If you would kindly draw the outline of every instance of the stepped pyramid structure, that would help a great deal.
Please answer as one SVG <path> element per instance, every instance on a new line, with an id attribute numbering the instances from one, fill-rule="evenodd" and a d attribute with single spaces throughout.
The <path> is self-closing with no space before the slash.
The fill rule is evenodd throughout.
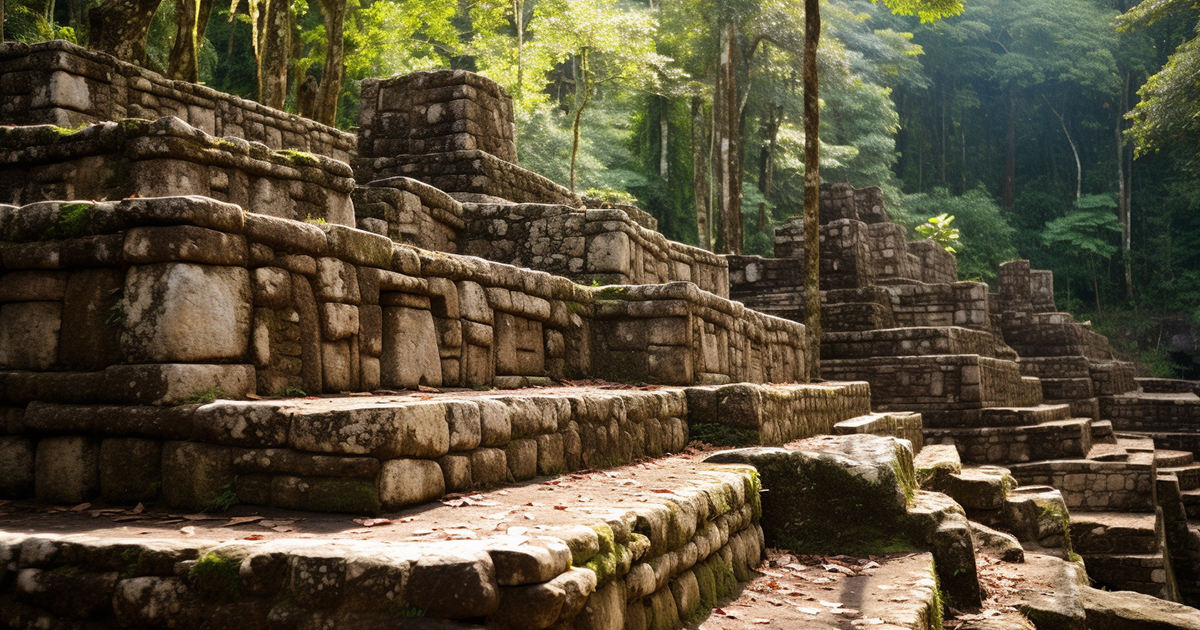
<path id="1" fill-rule="evenodd" d="M 1126 399 L 1145 405 L 1127 366 L 1111 361 L 1101 341 L 1064 315 L 1046 313 L 1046 275 L 1006 266 L 999 300 L 981 283 L 956 283 L 953 257 L 888 222 L 878 190 L 829 186 L 823 208 L 823 357 L 806 357 L 797 225 L 777 231 L 779 259 L 720 256 L 664 239 L 651 216 L 634 207 L 602 208 L 517 165 L 511 100 L 499 85 L 466 71 L 435 71 L 364 82 L 359 132 L 353 135 L 200 86 L 175 81 L 64 42 L 0 45 L 0 447 L 0 625 L 14 628 L 483 627 L 523 630 L 673 630 L 702 619 L 756 576 L 768 543 L 823 555 L 824 585 L 840 580 L 863 623 L 920 630 L 938 628 L 945 602 L 976 609 L 985 601 L 976 551 L 1029 564 L 1012 571 L 1060 582 L 1076 622 L 1104 605 L 1070 555 L 1072 542 L 1096 581 L 1187 602 L 1194 595 L 1196 544 L 1183 493 L 1200 481 L 1188 452 L 1157 451 L 1151 437 L 1117 434 L 1103 415 Z M 826 612 L 798 608 L 822 627 L 844 626 L 840 600 Z M 1052 605 L 1032 589 L 1022 595 L 1031 619 Z M 744 448 L 709 455 L 690 442 L 696 438 Z M 829 382 L 805 383 L 808 362 L 819 360 Z M 1091 522 L 1067 534 L 1068 511 Z M 881 555 L 851 564 L 840 551 Z"/>

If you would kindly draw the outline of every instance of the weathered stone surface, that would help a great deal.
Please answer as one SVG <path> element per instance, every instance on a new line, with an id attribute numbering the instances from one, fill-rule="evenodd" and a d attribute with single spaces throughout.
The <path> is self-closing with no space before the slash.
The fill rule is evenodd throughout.
<path id="1" fill-rule="evenodd" d="M 291 426 L 290 438 L 294 446 L 301 449 L 318 452 L 369 455 L 383 459 L 402 457 L 435 458 L 448 453 L 450 438 L 444 405 L 431 402 L 382 408 L 355 408 L 304 414 L 296 417 Z"/>
<path id="2" fill-rule="evenodd" d="M 71 273 L 67 283 L 63 309 L 58 358 L 64 367 L 73 370 L 95 370 L 119 362 L 122 357 L 120 340 L 122 309 L 121 293 L 124 285 L 124 273 L 116 269 L 81 269 Z"/>
<path id="3" fill-rule="evenodd" d="M 428 616 L 456 619 L 486 616 L 495 612 L 500 604 L 500 591 L 496 581 L 492 561 L 486 552 L 463 549 L 460 553 L 442 553 L 421 557 L 413 567 L 407 585 L 405 599 L 415 608 L 425 610 Z"/>
<path id="4" fill-rule="evenodd" d="M 16 498 L 25 498 L 32 494 L 34 487 L 34 466 L 36 443 L 28 438 L 17 436 L 0 436 L 0 496 Z"/>
<path id="5" fill-rule="evenodd" d="M 571 552 L 565 543 L 556 539 L 526 539 L 488 548 L 493 563 L 497 582 L 502 586 L 515 586 L 547 582 L 571 567 Z"/>
<path id="6" fill-rule="evenodd" d="M 9 369 L 40 370 L 49 370 L 58 359 L 59 337 L 62 321 L 62 304 L 58 302 L 16 302 L 0 305 L 0 367 Z"/>
<path id="7" fill-rule="evenodd" d="M 161 486 L 161 471 L 162 449 L 161 443 L 155 440 L 136 438 L 106 438 L 100 443 L 99 460 L 99 477 L 101 496 L 107 501 L 116 503 L 145 501 L 156 497 Z"/>
<path id="8" fill-rule="evenodd" d="M 81 503 L 95 496 L 99 489 L 99 441 L 88 437 L 71 436 L 46 438 L 38 441 L 35 470 L 35 495 L 38 501 L 56 503 Z"/>
<path id="9" fill-rule="evenodd" d="M 165 501 L 170 505 L 182 508 L 196 510 L 206 509 L 236 492 L 234 485 L 235 479 L 230 448 L 189 442 L 166 442 L 162 448 L 162 494 Z"/>
<path id="10" fill-rule="evenodd" d="M 979 523 L 971 521 L 970 526 L 972 536 L 976 550 L 992 554 L 1004 561 L 1019 563 L 1024 562 L 1024 551 L 1021 545 L 1013 535 L 995 530 Z"/>
<path id="11" fill-rule="evenodd" d="M 439 498 L 445 493 L 445 484 L 442 471 L 437 462 L 430 460 L 404 459 L 394 459 L 383 463 L 379 479 L 379 492 L 381 502 L 386 509 L 395 509 Z"/>
<path id="12" fill-rule="evenodd" d="M 415 387 L 422 385 L 438 387 L 442 385 L 441 365 L 437 343 L 437 334 L 432 315 L 429 311 L 398 307 L 384 307 L 383 312 L 383 350 L 380 367 L 381 384 L 385 387 Z"/>
<path id="13" fill-rule="evenodd" d="M 117 620 L 125 627 L 145 627 L 168 628 L 183 630 L 197 630 L 203 625 L 203 608 L 184 580 L 176 577 L 157 577 L 147 576 L 122 580 L 118 583 L 112 598 L 113 609 Z"/>
<path id="14" fill-rule="evenodd" d="M 1080 590 L 1081 601 L 1086 615 L 1086 627 L 1091 630 L 1200 630 L 1200 611 L 1194 608 L 1148 595 L 1126 591 L 1110 592 L 1083 586 Z"/>
<path id="15" fill-rule="evenodd" d="M 244 357 L 248 348 L 252 303 L 249 275 L 245 268 L 204 266 L 187 263 L 164 263 L 132 267 L 127 276 L 125 291 L 125 316 L 122 342 L 129 359 L 146 362 L 199 362 Z"/>
<path id="16" fill-rule="evenodd" d="M 111 608 L 113 591 L 119 578 L 117 572 L 67 571 L 47 571 L 39 569 L 24 569 L 18 573 L 16 581 L 16 592 L 25 600 L 51 612 L 68 618 L 81 619 L 103 615 Z"/>
<path id="17" fill-rule="evenodd" d="M 473 486 L 482 488 L 496 485 L 506 482 L 510 477 L 505 450 L 496 448 L 480 448 L 471 452 L 471 463 Z"/>
<path id="18" fill-rule="evenodd" d="M 126 262 L 137 265 L 177 261 L 183 261 L 212 265 L 245 266 L 250 258 L 245 237 L 188 225 L 163 227 L 142 227 L 131 229 L 126 235 L 124 246 L 124 257 Z"/>

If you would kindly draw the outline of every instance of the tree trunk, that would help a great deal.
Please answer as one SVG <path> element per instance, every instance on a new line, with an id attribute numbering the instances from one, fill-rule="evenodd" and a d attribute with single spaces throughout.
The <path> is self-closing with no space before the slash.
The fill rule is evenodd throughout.
<path id="1" fill-rule="evenodd" d="M 318 95 L 315 121 L 332 127 L 336 125 L 338 102 L 341 91 L 344 69 L 344 23 L 346 11 L 346 0 L 320 0 L 320 8 L 325 21 L 327 41 L 327 51 Z"/>
<path id="2" fill-rule="evenodd" d="M 212 5 L 212 0 L 180 0 L 178 8 L 176 36 L 169 60 L 168 77 L 194 83 L 199 81 L 198 68 L 198 58 Z"/>
<path id="3" fill-rule="evenodd" d="M 666 96 L 659 97 L 660 111 L 659 121 L 660 127 L 660 145 L 659 168 L 660 176 L 665 184 L 669 182 L 669 107 L 670 101 Z"/>
<path id="4" fill-rule="evenodd" d="M 767 120 L 763 126 L 763 144 L 760 152 L 759 169 L 759 180 L 758 187 L 764 196 L 769 197 L 773 189 L 773 173 L 774 157 L 777 146 L 778 131 L 782 121 L 782 106 L 771 106 L 769 110 Z"/>
<path id="5" fill-rule="evenodd" d="M 819 190 L 820 183 L 819 164 L 819 106 L 817 54 L 821 28 L 819 0 L 805 0 L 805 23 L 803 65 L 803 99 L 805 143 L 804 197 L 803 220 L 805 250 L 805 321 L 808 350 L 807 359 L 809 378 L 820 378 L 820 340 L 821 336 L 819 274 Z"/>
<path id="6" fill-rule="evenodd" d="M 1100 294 L 1098 286 L 1098 279 L 1094 255 L 1089 255 L 1090 268 L 1093 286 L 1097 318 L 1100 319 L 1102 315 L 1100 298 Z"/>
<path id="7" fill-rule="evenodd" d="M 717 249 L 720 253 L 740 254 L 742 250 L 741 192 L 738 183 L 740 145 L 738 139 L 738 130 L 740 122 L 736 68 L 737 36 L 736 25 L 730 20 L 725 26 L 713 104 L 715 153 L 714 160 L 714 177 L 716 185 L 716 207 L 721 229 Z"/>
<path id="8" fill-rule="evenodd" d="M 5 14 L 5 10 L 6 0 L 0 0 L 0 41 L 5 41 L 4 32 Z"/>
<path id="9" fill-rule="evenodd" d="M 1118 199 L 1118 213 L 1122 228 L 1122 256 L 1124 268 L 1125 292 L 1127 300 L 1132 301 L 1134 297 L 1133 292 L 1131 261 L 1131 210 L 1126 183 L 1124 166 L 1125 154 L 1123 136 L 1124 115 L 1128 108 L 1128 94 L 1130 75 L 1127 70 L 1122 73 L 1122 86 L 1121 105 L 1117 110 L 1114 130 L 1117 157 Z"/>
<path id="10" fill-rule="evenodd" d="M 144 66 L 146 58 L 146 47 L 148 31 L 154 15 L 162 0 L 105 0 L 89 10 L 89 46 L 94 50 L 110 54 L 124 61 Z"/>
<path id="11" fill-rule="evenodd" d="M 1065 123 L 1065 118 L 1052 106 L 1043 93 L 1042 98 L 1059 121 L 1070 146 L 1073 154 L 1076 166 L 1076 193 L 1075 197 L 1077 201 L 1081 196 L 1081 188 L 1082 170 L 1080 156 L 1076 144 L 1073 140 Z"/>
<path id="12" fill-rule="evenodd" d="M 516 96 L 518 100 L 522 98 L 523 91 L 524 63 L 524 0 L 513 0 L 514 14 L 514 19 L 516 31 L 517 43 L 517 71 Z"/>
<path id="13" fill-rule="evenodd" d="M 708 164 L 707 155 L 704 149 L 709 143 L 704 117 L 704 105 L 701 95 L 693 95 L 691 106 L 691 136 L 693 171 L 693 191 L 697 214 L 698 244 L 702 249 L 712 250 L 710 226 L 709 184 L 707 176 Z"/>
<path id="14" fill-rule="evenodd" d="M 576 188 L 576 173 L 577 157 L 580 140 L 582 115 L 591 98 L 590 82 L 589 53 L 588 49 L 584 48 L 573 65 L 573 72 L 575 79 L 575 89 L 574 98 L 577 103 L 572 125 L 572 132 L 573 138 L 569 171 L 569 188 L 573 193 Z"/>
<path id="15" fill-rule="evenodd" d="M 263 104 L 276 109 L 283 109 L 287 91 L 288 62 L 291 50 L 291 20 L 289 0 L 267 0 L 266 15 L 264 24 L 262 62 L 259 70 L 262 89 L 260 100 Z"/>
<path id="16" fill-rule="evenodd" d="M 572 130 L 572 144 L 569 173 L 569 188 L 573 193 L 576 189 L 576 169 L 578 149 L 580 142 L 581 122 L 582 114 L 586 105 L 586 101 L 577 108 L 573 119 Z"/>
<path id="17" fill-rule="evenodd" d="M 1015 171 L 1016 149 L 1016 95 L 1010 92 L 1009 97 L 1009 112 L 1006 137 L 1006 147 L 1005 174 L 1002 205 L 1006 208 L 1011 210 L 1015 203 Z"/>

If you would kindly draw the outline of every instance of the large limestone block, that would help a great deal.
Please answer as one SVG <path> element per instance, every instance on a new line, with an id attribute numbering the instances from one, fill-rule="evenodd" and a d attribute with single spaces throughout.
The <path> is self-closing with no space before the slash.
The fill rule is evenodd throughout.
<path id="1" fill-rule="evenodd" d="M 25 498 L 33 491 L 34 483 L 34 473 L 35 445 L 34 441 L 27 438 L 15 436 L 0 437 L 0 497 L 9 498 Z"/>
<path id="2" fill-rule="evenodd" d="M 135 627 L 199 629 L 204 621 L 204 607 L 183 578 L 147 576 L 126 579 L 119 582 L 113 594 L 112 602 L 116 620 L 124 627 Z"/>
<path id="3" fill-rule="evenodd" d="M 123 250 L 125 261 L 134 264 L 145 264 L 175 261 L 187 261 L 205 264 L 245 266 L 249 259 L 248 247 L 244 236 L 228 234 L 195 226 L 181 225 L 165 227 L 140 227 L 129 230 L 125 239 Z"/>
<path id="4" fill-rule="evenodd" d="M 107 438 L 102 441 L 99 454 L 100 487 L 103 498 L 110 502 L 134 502 L 152 499 L 156 496 L 161 485 L 161 443 L 155 440 L 139 438 Z"/>
<path id="5" fill-rule="evenodd" d="M 82 269 L 72 273 L 66 285 L 59 350 L 59 362 L 67 369 L 85 371 L 96 370 L 121 361 L 120 337 L 121 331 L 118 305 L 125 279 L 123 271 L 115 269 Z"/>
<path id="6" fill-rule="evenodd" d="M 204 266 L 186 263 L 165 263 L 130 268 L 125 285 L 125 317 L 122 343 L 130 360 L 144 362 L 192 362 L 239 358 L 247 353 L 249 341 L 252 310 L 252 294 L 248 270 L 243 268 Z"/>
<path id="7" fill-rule="evenodd" d="M 229 493 L 235 492 L 233 485 L 235 478 L 230 448 L 190 442 L 166 442 L 162 450 L 162 494 L 167 504 L 175 507 L 197 510 L 208 509 L 229 497 Z"/>
<path id="8" fill-rule="evenodd" d="M 413 459 L 395 459 L 383 463 L 379 478 L 379 496 L 384 509 L 396 509 L 437 499 L 445 494 L 445 483 L 441 468 L 436 461 Z"/>
<path id="9" fill-rule="evenodd" d="M 456 619 L 486 616 L 495 612 L 500 604 L 500 590 L 495 578 L 493 565 L 490 556 L 482 550 L 465 547 L 452 553 L 445 551 L 423 555 L 413 567 L 405 589 L 405 600 L 416 609 L 424 610 L 427 617 Z"/>
<path id="10" fill-rule="evenodd" d="M 587 270 L 592 273 L 616 273 L 626 275 L 630 274 L 631 258 L 631 245 L 629 236 L 623 232 L 611 232 L 594 236 L 587 245 Z"/>
<path id="11" fill-rule="evenodd" d="M 35 495 L 38 501 L 56 503 L 80 503 L 93 497 L 99 489 L 98 461 L 99 451 L 99 441 L 90 438 L 78 436 L 44 438 L 38 442 L 35 470 Z"/>
<path id="12" fill-rule="evenodd" d="M 61 302 L 19 302 L 0 305 L 0 368 L 27 370 L 49 370 L 58 358 L 59 336 L 61 326 L 62 306 Z"/>
<path id="13" fill-rule="evenodd" d="M 545 358 L 542 323 L 498 311 L 495 315 L 495 357 L 497 374 L 525 376 L 541 375 L 544 371 Z"/>
<path id="14" fill-rule="evenodd" d="M 445 455 L 449 451 L 450 437 L 444 404 L 431 402 L 381 408 L 352 409 L 300 415 L 291 423 L 290 439 L 295 448 L 315 452 L 369 455 L 385 459 L 404 457 L 432 459 Z"/>
<path id="15" fill-rule="evenodd" d="M 383 349 L 380 366 L 380 379 L 383 387 L 414 387 L 424 385 L 437 387 L 442 385 L 441 364 L 437 342 L 437 333 L 432 315 L 429 311 L 400 307 L 388 307 L 383 309 Z"/>

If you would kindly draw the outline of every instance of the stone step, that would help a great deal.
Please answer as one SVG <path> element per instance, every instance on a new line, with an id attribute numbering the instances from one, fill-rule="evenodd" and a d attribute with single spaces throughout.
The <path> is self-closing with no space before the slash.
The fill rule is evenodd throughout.
<path id="1" fill-rule="evenodd" d="M 981 410 L 980 419 L 982 426 L 998 427 L 1003 426 L 1016 426 L 1040 424 L 1051 421 L 1066 420 L 1071 418 L 1069 405 L 1059 404 L 1045 404 L 1032 407 L 992 407 Z"/>
<path id="2" fill-rule="evenodd" d="M 909 630 L 936 630 L 932 620 L 941 618 L 940 612 L 933 609 L 940 604 L 934 595 L 933 558 L 930 553 L 912 553 L 865 557 L 838 556 L 839 567 L 845 564 L 846 572 L 828 571 L 819 566 L 804 562 L 787 552 L 773 551 L 768 553 L 768 561 L 757 570 L 761 575 L 745 586 L 739 597 L 728 602 L 718 602 L 720 608 L 712 609 L 698 626 L 698 630 L 754 630 L 761 627 L 800 628 L 815 630 L 839 630 L 850 627 L 903 628 Z"/>
<path id="3" fill-rule="evenodd" d="M 1115 444 L 1094 444 L 1092 448 L 1087 455 L 1085 459 L 1100 461 L 1124 461 L 1128 460 L 1129 454 L 1125 449 Z"/>
<path id="4" fill-rule="evenodd" d="M 1161 468 L 1166 467 L 1183 466 L 1191 464 L 1195 462 L 1195 457 L 1191 452 L 1183 451 L 1160 449 L 1154 450 L 1154 458 L 1155 464 Z"/>
<path id="5" fill-rule="evenodd" d="M 922 421 L 921 414 L 909 412 L 886 412 L 884 413 L 872 413 L 842 421 L 834 425 L 834 433 L 839 435 L 860 434 L 868 434 L 897 437 L 908 440 L 912 443 L 914 451 L 918 452 L 922 449 L 924 440 L 922 430 Z"/>
<path id="6" fill-rule="evenodd" d="M 998 357 L 1004 344 L 997 336 L 989 332 L 954 326 L 920 326 L 846 332 L 828 332 L 822 334 L 821 353 L 822 359 L 846 359 L 891 356 L 901 357 L 931 355 L 952 355 L 975 354 L 987 357 Z"/>
<path id="7" fill-rule="evenodd" d="M 33 496 L 42 501 L 77 504 L 98 499 L 117 504 L 156 501 L 191 511 L 203 510 L 224 496 L 249 504 L 327 512 L 373 513 L 438 500 L 446 493 L 463 492 L 589 468 L 601 469 L 684 450 L 690 440 L 717 426 L 736 445 L 752 445 L 831 433 L 836 422 L 869 412 L 866 383 L 814 385 L 743 385 L 699 388 L 561 387 L 505 392 L 457 390 L 448 392 L 249 401 L 225 401 L 171 408 L 32 404 L 22 418 L 24 430 L 37 437 L 0 436 L 0 453 L 8 466 L 0 477 L 0 499 Z"/>
<path id="8" fill-rule="evenodd" d="M 1157 451 L 1156 447 L 1156 443 L 1154 439 L 1137 434 L 1121 432 L 1116 434 L 1117 443 L 1129 452 L 1153 453 Z"/>
<path id="9" fill-rule="evenodd" d="M 1101 417 L 1111 419 L 1116 430 L 1123 431 L 1153 432 L 1158 431 L 1196 431 L 1196 427 L 1200 426 L 1200 397 L 1193 393 L 1155 394 L 1137 392 L 1111 396 L 1099 396 Z"/>
<path id="10" fill-rule="evenodd" d="M 1088 576 L 1096 587 L 1114 591 L 1130 591 L 1163 598 L 1167 595 L 1166 584 L 1167 574 L 1165 561 L 1161 553 L 1145 554 L 1080 554 L 1084 560 Z"/>
<path id="11" fill-rule="evenodd" d="M 450 621 L 537 630 L 563 623 L 577 627 L 636 627 L 642 613 L 654 610 L 658 628 L 674 630 L 698 611 L 699 597 L 728 596 L 760 563 L 763 551 L 757 478 L 749 467 L 700 465 L 685 456 L 599 473 L 567 476 L 402 512 L 370 527 L 358 526 L 345 516 L 269 510 L 258 523 L 243 505 L 213 520 L 190 521 L 185 531 L 160 508 L 150 507 L 136 523 L 74 512 L 5 514 L 7 532 L 0 533 L 0 553 L 22 571 L 22 583 L 0 597 L 0 619 L 24 618 L 87 617 L 105 627 L 217 627 L 220 619 L 236 619 L 236 627 L 274 627 L 282 617 L 322 627 L 391 627 L 410 616 L 443 628 L 470 628 Z M 73 536 L 11 531 L 72 530 Z"/>
<path id="12" fill-rule="evenodd" d="M 1070 510 L 1105 512 L 1115 511 L 1130 512 L 1152 512 L 1155 506 L 1153 501 L 1154 473 L 1152 453 L 1131 453 L 1127 461 L 1096 461 L 1084 459 L 1041 461 L 1008 465 L 1014 477 L 1022 484 L 1048 485 L 1060 490 Z"/>
<path id="13" fill-rule="evenodd" d="M 1106 420 L 1097 420 L 1093 419 L 1091 422 L 1092 438 L 1094 444 L 1106 444 L 1117 445 L 1117 440 L 1110 421 Z"/>
<path id="14" fill-rule="evenodd" d="M 1042 404 L 1040 386 L 1036 378 L 1022 378 L 1015 362 L 973 355 L 925 355 L 919 356 L 821 360 L 823 377 L 838 380 L 865 380 L 871 385 L 872 409 L 876 411 L 920 411 L 927 426 L 961 426 L 962 417 L 979 416 L 979 410 L 991 407 L 1027 407 Z"/>
<path id="15" fill-rule="evenodd" d="M 1099 554 L 1156 554 L 1159 550 L 1160 540 L 1156 530 L 1156 518 L 1154 513 L 1098 512 L 1077 512 L 1072 513 L 1071 526 L 1072 543 L 1074 551 L 1084 556 Z"/>
<path id="16" fill-rule="evenodd" d="M 942 444 L 955 444 L 964 463 L 1006 465 L 1010 463 L 1070 458 L 1083 458 L 1092 449 L 1089 419 L 1068 419 L 1051 421 L 1036 425 L 1024 426 L 969 428 L 925 428 L 925 445 Z"/>
<path id="17" fill-rule="evenodd" d="M 1157 470 L 1161 474 L 1172 474 L 1177 477 L 1181 491 L 1186 490 L 1193 490 L 1200 489 L 1200 463 L 1194 463 L 1183 466 L 1169 467 L 1160 466 Z"/>
<path id="18" fill-rule="evenodd" d="M 1200 519 L 1200 490 L 1188 490 L 1180 492 L 1181 499 L 1189 519 Z"/>

